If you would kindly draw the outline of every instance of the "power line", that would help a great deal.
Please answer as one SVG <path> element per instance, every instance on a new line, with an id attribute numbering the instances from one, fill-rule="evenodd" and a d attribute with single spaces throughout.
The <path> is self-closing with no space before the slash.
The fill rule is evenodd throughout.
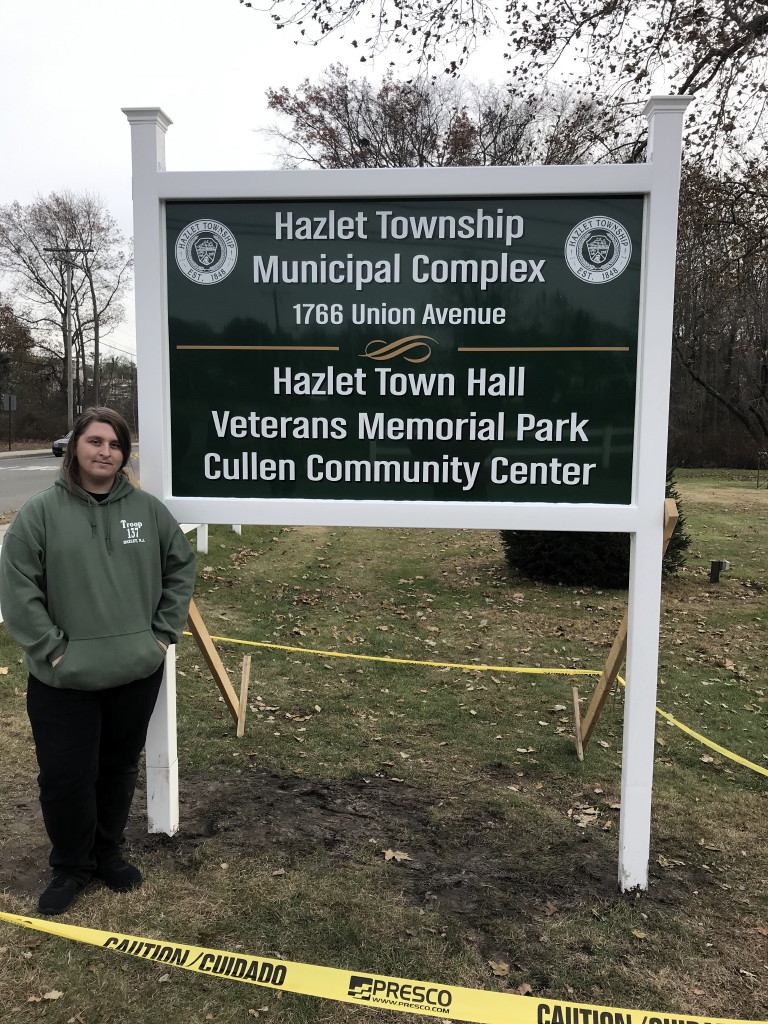
<path id="1" fill-rule="evenodd" d="M 136 355 L 135 351 L 127 350 L 121 348 L 117 346 L 101 341 L 99 346 L 103 348 L 108 348 L 130 357 L 135 361 Z"/>

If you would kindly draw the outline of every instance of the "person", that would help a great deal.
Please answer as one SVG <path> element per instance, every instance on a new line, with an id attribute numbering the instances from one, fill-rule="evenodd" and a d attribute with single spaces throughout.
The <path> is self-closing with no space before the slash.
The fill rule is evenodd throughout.
<path id="1" fill-rule="evenodd" d="M 28 677 L 27 704 L 39 768 L 38 780 L 43 820 L 51 845 L 52 880 L 39 898 L 39 912 L 48 915 L 64 913 L 93 877 L 115 891 L 126 892 L 141 886 L 141 871 L 123 858 L 124 833 L 135 788 L 139 760 L 162 679 L 166 649 L 177 642 L 184 627 L 195 581 L 195 554 L 176 521 L 162 503 L 133 484 L 130 468 L 131 440 L 127 422 L 111 408 L 88 409 L 75 422 L 56 484 L 29 499 L 8 527 L 0 556 L 0 603 L 6 625 L 23 650 Z"/>

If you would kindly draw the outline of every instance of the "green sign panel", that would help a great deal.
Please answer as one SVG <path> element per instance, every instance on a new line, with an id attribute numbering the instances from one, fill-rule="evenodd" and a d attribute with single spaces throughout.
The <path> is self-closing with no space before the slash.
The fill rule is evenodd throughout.
<path id="1" fill-rule="evenodd" d="M 471 502 L 630 503 L 640 294 L 643 198 L 639 196 L 485 197 L 468 198 L 170 202 L 166 203 L 173 492 L 175 496 Z"/>

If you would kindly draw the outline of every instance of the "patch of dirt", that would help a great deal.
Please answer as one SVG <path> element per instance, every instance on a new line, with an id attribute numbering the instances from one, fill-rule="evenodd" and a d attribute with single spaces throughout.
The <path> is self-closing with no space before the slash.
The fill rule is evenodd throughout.
<path id="1" fill-rule="evenodd" d="M 500 917 L 520 928 L 534 950 L 551 912 L 581 912 L 621 901 L 616 878 L 616 853 L 603 832 L 564 825 L 545 835 L 532 831 L 522 807 L 517 820 L 502 816 L 494 805 L 466 812 L 451 804 L 451 797 L 378 777 L 340 780 L 288 778 L 253 770 L 225 781 L 186 778 L 181 784 L 181 831 L 174 837 L 147 834 L 143 786 L 137 793 L 127 832 L 129 848 L 175 872 L 195 871 L 195 850 L 214 842 L 218 858 L 267 852 L 278 864 L 323 850 L 339 864 L 370 865 L 370 851 L 403 850 L 411 859 L 390 864 L 392 883 L 416 905 L 459 919 L 468 937 L 487 959 L 505 959 L 515 955 L 495 938 Z M 17 797 L 13 802 L 13 842 L 0 845 L 0 877 L 5 890 L 33 900 L 46 884 L 48 848 L 36 797 Z M 653 872 L 645 899 L 676 908 L 711 882 L 694 867 L 674 879 Z"/>
<path id="2" fill-rule="evenodd" d="M 213 839 L 221 854 L 268 852 L 287 862 L 322 848 L 339 862 L 370 863 L 367 850 L 404 850 L 411 859 L 392 866 L 398 872 L 396 884 L 418 905 L 430 900 L 430 907 L 456 916 L 480 931 L 500 916 L 522 920 L 530 930 L 552 901 L 562 909 L 621 899 L 616 880 L 615 852 L 598 830 L 564 830 L 547 838 L 532 833 L 521 808 L 519 822 L 502 817 L 493 805 L 467 815 L 450 808 L 451 798 L 382 778 L 313 780 L 253 772 L 224 782 L 186 779 L 180 788 L 182 830 L 174 837 L 147 835 L 140 815 L 133 814 L 128 837 L 133 849 L 164 858 L 183 871 L 195 849 Z M 678 905 L 700 881 L 655 879 L 651 899 Z"/>

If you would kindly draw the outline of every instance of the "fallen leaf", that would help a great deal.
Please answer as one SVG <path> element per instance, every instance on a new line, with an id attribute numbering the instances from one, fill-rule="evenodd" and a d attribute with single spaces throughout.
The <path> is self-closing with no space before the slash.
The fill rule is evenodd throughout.
<path id="1" fill-rule="evenodd" d="M 531 984 L 523 982 L 516 990 L 517 994 L 523 996 L 527 995 L 532 994 L 533 990 Z"/>
<path id="2" fill-rule="evenodd" d="M 272 872 L 272 876 L 275 877 L 282 876 L 286 873 L 284 868 L 280 868 Z"/>
<path id="3" fill-rule="evenodd" d="M 639 939 L 645 939 L 647 936 L 647 934 L 641 931 L 632 929 L 632 934 Z"/>
<path id="4" fill-rule="evenodd" d="M 170 974 L 167 974 L 167 973 L 158 978 L 158 983 L 162 983 L 169 982 L 170 980 Z"/>
<path id="5" fill-rule="evenodd" d="M 577 805 L 568 810 L 568 816 L 580 827 L 586 827 L 596 822 L 600 815 L 599 809 L 591 806 Z"/>
<path id="6" fill-rule="evenodd" d="M 411 859 L 410 855 L 402 851 L 395 851 L 391 849 L 383 850 L 384 857 L 386 861 L 394 860 L 398 863 L 405 861 L 410 861 Z"/>
<path id="7" fill-rule="evenodd" d="M 510 968 L 508 963 L 504 962 L 488 961 L 488 962 L 492 969 L 494 975 L 498 977 L 505 977 L 509 975 Z"/>
<path id="8" fill-rule="evenodd" d="M 559 907 L 551 901 L 547 901 L 544 909 L 545 915 L 549 917 L 558 912 Z"/>
<path id="9" fill-rule="evenodd" d="M 53 989 L 45 993 L 44 993 L 42 998 L 46 1000 L 57 1000 L 62 997 L 64 993 L 58 990 Z"/>
<path id="10" fill-rule="evenodd" d="M 10 668 L 6 667 L 0 667 L 0 675 L 4 675 L 8 674 Z"/>

